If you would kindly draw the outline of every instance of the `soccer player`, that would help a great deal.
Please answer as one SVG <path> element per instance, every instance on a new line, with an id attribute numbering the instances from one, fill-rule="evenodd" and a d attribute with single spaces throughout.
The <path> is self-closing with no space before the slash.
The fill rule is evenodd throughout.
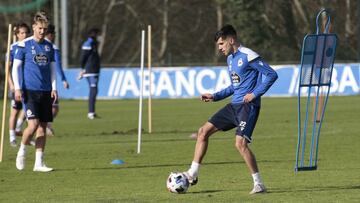
<path id="1" fill-rule="evenodd" d="M 10 139 L 9 139 L 11 147 L 15 147 L 17 146 L 16 141 L 16 134 L 21 134 L 21 124 L 23 120 L 24 115 L 22 109 L 22 102 L 20 101 L 15 101 L 15 97 L 14 93 L 15 91 L 14 84 L 12 78 L 13 77 L 9 77 L 8 83 L 9 85 L 10 92 L 12 96 L 11 103 L 11 107 L 9 121 L 9 133 Z M 15 50 L 17 49 L 17 44 L 28 36 L 30 30 L 29 26 L 25 23 L 20 22 L 22 23 L 18 23 L 15 27 L 14 33 L 17 41 L 12 44 L 10 50 L 10 67 L 11 67 L 14 57 Z"/>
<path id="2" fill-rule="evenodd" d="M 189 181 L 192 185 L 196 185 L 198 178 L 199 168 L 206 153 L 208 145 L 209 137 L 214 133 L 218 131 L 225 131 L 236 128 L 235 145 L 237 149 L 240 153 L 249 169 L 254 181 L 254 186 L 250 194 L 266 192 L 265 186 L 260 176 L 259 170 L 256 161 L 255 156 L 248 146 L 252 140 L 252 135 L 260 110 L 261 96 L 268 90 L 278 77 L 276 72 L 255 52 L 241 45 L 238 40 L 236 30 L 230 25 L 226 25 L 215 34 L 215 41 L 219 49 L 227 58 L 228 69 L 231 81 L 231 84 L 226 88 L 213 94 L 207 93 L 201 95 L 201 100 L 205 102 L 218 101 L 232 95 L 231 102 L 214 114 L 198 131 L 197 140 L 193 160 L 189 170 L 183 173 L 188 177 Z M 265 75 L 265 79 L 262 81 L 262 75 Z"/>
<path id="3" fill-rule="evenodd" d="M 61 60 L 61 54 L 59 49 L 55 46 L 54 45 L 56 69 L 58 74 L 60 75 L 63 86 L 65 89 L 69 89 L 69 83 L 68 83 L 62 67 Z M 55 39 L 56 35 L 55 30 L 55 26 L 51 24 L 49 24 L 48 27 L 46 34 L 45 39 L 54 44 Z M 58 99 L 54 101 L 52 101 L 52 108 L 53 120 L 56 117 L 59 111 L 59 101 Z M 49 122 L 46 130 L 46 134 L 50 136 L 54 136 L 55 135 L 51 122 Z"/>
<path id="4" fill-rule="evenodd" d="M 88 104 L 88 118 L 93 119 L 97 117 L 95 110 L 95 106 L 96 98 L 98 90 L 98 84 L 100 69 L 100 57 L 98 53 L 98 44 L 97 37 L 100 31 L 99 29 L 94 28 L 89 30 L 88 35 L 88 39 L 82 44 L 81 57 L 81 71 L 78 78 L 79 79 L 83 78 L 81 77 L 86 77 L 90 88 Z"/>
<path id="5" fill-rule="evenodd" d="M 33 171 L 42 172 L 49 172 L 54 169 L 46 166 L 43 159 L 46 140 L 45 134 L 46 130 L 47 122 L 52 122 L 52 98 L 56 100 L 58 96 L 56 89 L 56 83 L 55 56 L 53 44 L 45 40 L 45 35 L 49 21 L 44 12 L 37 12 L 34 17 L 32 26 L 33 32 L 33 36 L 27 38 L 18 44 L 18 48 L 15 54 L 13 65 L 12 74 L 15 90 L 15 99 L 18 101 L 23 101 L 28 124 L 23 133 L 21 144 L 18 151 L 16 159 L 16 168 L 19 170 L 23 170 L 25 166 L 26 147 L 36 130 L 37 132 L 35 146 L 36 151 L 35 156 L 35 162 Z M 22 83 L 20 87 L 19 74 L 19 70 L 22 66 L 24 63 L 24 68 L 22 74 Z"/>

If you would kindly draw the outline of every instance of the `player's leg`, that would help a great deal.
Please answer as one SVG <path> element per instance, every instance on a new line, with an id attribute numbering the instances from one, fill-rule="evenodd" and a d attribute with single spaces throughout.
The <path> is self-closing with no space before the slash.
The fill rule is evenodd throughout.
<path id="1" fill-rule="evenodd" d="M 258 169 L 255 156 L 248 146 L 248 142 L 245 138 L 240 136 L 236 136 L 235 146 L 242 156 L 252 175 L 253 174 L 258 173 Z"/>
<path id="2" fill-rule="evenodd" d="M 267 192 L 264 184 L 261 178 L 259 171 L 254 153 L 252 152 L 248 146 L 248 142 L 245 138 L 240 136 L 236 136 L 236 147 L 240 153 L 244 160 L 253 178 L 254 186 L 253 190 L 249 193 L 251 194 Z"/>
<path id="3" fill-rule="evenodd" d="M 16 147 L 17 146 L 16 143 L 16 133 L 15 129 L 16 123 L 17 114 L 19 113 L 19 110 L 18 110 L 13 107 L 12 107 L 10 111 L 9 124 L 9 136 L 10 136 L 9 138 L 10 144 L 12 147 Z"/>
<path id="4" fill-rule="evenodd" d="M 9 127 L 10 145 L 14 147 L 16 147 L 16 133 L 17 135 L 16 126 L 16 120 L 17 116 L 21 110 L 22 108 L 22 103 L 20 102 L 15 101 L 14 94 L 12 94 L 11 107 L 9 121 Z"/>
<path id="5" fill-rule="evenodd" d="M 23 170 L 25 166 L 26 147 L 26 145 L 29 145 L 30 140 L 32 136 L 38 127 L 39 125 L 39 121 L 37 118 L 33 118 L 29 120 L 28 119 L 28 124 L 24 131 L 18 153 L 17 154 L 16 162 L 16 166 L 18 170 Z"/>
<path id="6" fill-rule="evenodd" d="M 36 151 L 44 151 L 45 147 L 46 139 L 46 129 L 47 123 L 43 122 L 40 122 L 40 123 L 36 131 L 36 136 L 35 141 L 36 139 L 35 143 L 36 143 L 35 145 Z"/>
<path id="7" fill-rule="evenodd" d="M 234 113 L 231 104 L 228 104 L 216 113 L 198 130 L 196 146 L 195 147 L 194 157 L 191 165 L 189 170 L 184 173 L 188 178 L 191 184 L 193 185 L 197 183 L 197 178 L 199 171 L 200 165 L 207 151 L 208 144 L 209 138 L 211 135 L 219 130 L 225 131 L 237 127 L 234 123 Z"/>
<path id="8" fill-rule="evenodd" d="M 23 110 L 21 110 L 18 115 L 17 118 L 15 131 L 17 132 L 15 133 L 21 133 L 22 127 L 22 125 L 26 119 L 26 118 L 25 114 Z"/>
<path id="9" fill-rule="evenodd" d="M 39 119 L 40 123 L 36 134 L 36 143 L 35 147 L 36 149 L 35 162 L 33 171 L 40 172 L 49 172 L 53 170 L 53 168 L 47 167 L 44 162 L 44 153 L 46 142 L 46 133 L 47 123 L 53 121 L 52 106 L 51 92 L 45 92 L 41 94 L 41 98 L 40 103 L 42 108 L 39 111 Z"/>
<path id="10" fill-rule="evenodd" d="M 45 165 L 44 160 L 44 153 L 46 142 L 46 131 L 47 123 L 45 122 L 40 122 L 40 124 L 37 130 L 36 135 L 36 143 L 35 147 L 36 151 L 35 156 L 35 162 L 34 166 L 33 171 L 40 172 L 49 172 L 53 170 L 53 168 L 50 168 Z"/>
<path id="11" fill-rule="evenodd" d="M 55 102 L 52 98 L 52 112 L 53 118 L 54 120 L 57 115 L 59 111 L 59 105 L 58 98 Z M 54 136 L 55 135 L 54 130 L 52 126 L 52 122 L 48 122 L 47 125 L 46 131 L 46 135 L 50 136 Z"/>
<path id="12" fill-rule="evenodd" d="M 266 192 L 266 189 L 260 175 L 255 156 L 251 150 L 248 145 L 251 141 L 252 133 L 254 129 L 259 115 L 260 107 L 250 104 L 242 104 L 237 107 L 238 116 L 237 114 L 238 122 L 238 127 L 236 131 L 236 136 L 235 145 L 237 149 L 243 158 L 253 178 L 254 186 L 253 190 L 249 193 L 252 194 Z"/>
<path id="13" fill-rule="evenodd" d="M 57 115 L 59 111 L 59 106 L 57 105 L 53 105 L 52 110 L 53 117 L 54 119 Z"/>
<path id="14" fill-rule="evenodd" d="M 198 179 L 199 169 L 203 159 L 207 151 L 209 139 L 210 136 L 218 130 L 212 123 L 208 122 L 207 122 L 200 128 L 199 129 L 197 135 L 197 139 L 194 154 L 193 160 L 189 169 L 184 173 L 187 177 L 191 185 L 195 185 L 197 183 Z"/>
<path id="15" fill-rule="evenodd" d="M 195 148 L 194 157 L 193 161 L 198 163 L 201 164 L 202 160 L 204 157 L 207 151 L 209 137 L 218 130 L 212 123 L 208 122 L 206 122 L 198 131 L 197 140 Z"/>
<path id="16" fill-rule="evenodd" d="M 207 122 L 200 128 L 199 129 L 197 135 L 197 139 L 192 163 L 189 169 L 184 173 L 187 177 L 192 185 L 196 185 L 200 166 L 205 155 L 207 151 L 209 139 L 210 136 L 218 130 L 212 123 L 208 122 Z"/>
<path id="17" fill-rule="evenodd" d="M 96 115 L 95 111 L 95 107 L 96 99 L 98 91 L 98 76 L 89 76 L 91 77 L 87 77 L 87 78 L 89 85 L 90 90 L 89 94 L 88 107 L 88 118 L 90 119 L 94 119 Z"/>

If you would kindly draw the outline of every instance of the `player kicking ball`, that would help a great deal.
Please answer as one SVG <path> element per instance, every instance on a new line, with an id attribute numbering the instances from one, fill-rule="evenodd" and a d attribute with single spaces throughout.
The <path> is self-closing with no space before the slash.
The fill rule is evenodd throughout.
<path id="1" fill-rule="evenodd" d="M 213 94 L 207 93 L 201 95 L 201 100 L 205 102 L 215 101 L 219 101 L 232 95 L 231 102 L 214 114 L 198 131 L 197 138 L 193 160 L 191 166 L 188 171 L 184 172 L 188 179 L 191 185 L 195 185 L 198 181 L 199 168 L 206 153 L 208 145 L 208 140 L 211 135 L 218 131 L 225 131 L 236 128 L 235 145 L 237 149 L 243 158 L 253 178 L 254 186 L 250 194 L 262 193 L 266 192 L 266 188 L 260 176 L 259 170 L 256 161 L 255 156 L 248 146 L 252 140 L 252 133 L 258 118 L 261 102 L 261 97 L 272 85 L 278 77 L 276 72 L 255 52 L 241 45 L 238 40 L 236 30 L 230 25 L 226 25 L 215 34 L 215 41 L 219 49 L 227 58 L 227 62 L 231 83 L 227 88 Z M 265 79 L 262 81 L 262 75 L 265 75 Z"/>
<path id="2" fill-rule="evenodd" d="M 35 14 L 32 27 L 33 29 L 33 36 L 27 38 L 19 43 L 15 54 L 13 63 L 12 74 L 15 90 L 15 99 L 18 101 L 23 101 L 28 124 L 24 131 L 19 150 L 16 159 L 16 169 L 21 170 L 25 169 L 26 146 L 35 132 L 37 131 L 35 143 L 36 155 L 33 171 L 40 172 L 49 172 L 54 169 L 46 166 L 43 159 L 46 140 L 45 132 L 46 132 L 47 123 L 53 121 L 52 108 L 52 98 L 56 100 L 58 96 L 57 94 L 56 87 L 55 57 L 53 44 L 45 40 L 45 35 L 49 21 L 46 15 L 42 11 Z M 22 82 L 19 81 L 19 70 L 24 63 Z"/>

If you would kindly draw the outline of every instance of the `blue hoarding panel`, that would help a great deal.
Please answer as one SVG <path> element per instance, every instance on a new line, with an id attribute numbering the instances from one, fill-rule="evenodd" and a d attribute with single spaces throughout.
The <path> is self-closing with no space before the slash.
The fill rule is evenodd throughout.
<path id="1" fill-rule="evenodd" d="M 201 93 L 213 93 L 227 87 L 230 83 L 230 79 L 226 67 L 179 67 L 175 68 L 152 68 L 151 81 L 147 70 L 144 71 L 144 96 L 147 97 L 150 93 L 150 85 L 153 98 L 192 98 L 200 96 Z M 138 98 L 140 93 L 140 79 L 141 73 L 139 68 L 107 68 L 101 70 L 98 97 L 106 99 L 125 99 Z M 360 64 L 335 64 L 332 79 L 330 95 L 355 95 L 360 93 Z M 279 78 L 264 96 L 297 96 L 298 87 L 299 65 L 282 65 L 280 66 L 272 66 L 278 74 Z M 78 80 L 76 79 L 80 69 L 72 69 L 64 71 L 71 86 L 69 90 L 65 90 L 59 80 L 58 86 L 60 97 L 70 99 L 87 98 L 89 89 L 86 79 Z"/>

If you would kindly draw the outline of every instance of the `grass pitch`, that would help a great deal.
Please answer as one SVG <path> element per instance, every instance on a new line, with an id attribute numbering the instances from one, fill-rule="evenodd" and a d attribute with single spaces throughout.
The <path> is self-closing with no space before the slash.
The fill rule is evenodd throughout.
<path id="1" fill-rule="evenodd" d="M 244 161 L 234 147 L 234 131 L 216 133 L 211 137 L 207 155 L 201 168 L 198 185 L 189 188 L 188 193 L 180 195 L 169 193 L 164 185 L 170 171 L 182 171 L 187 170 L 192 160 L 195 141 L 189 138 L 190 134 L 196 131 L 207 119 L 227 102 L 203 103 L 198 100 L 153 100 L 153 134 L 147 134 L 147 109 L 145 104 L 143 124 L 144 131 L 141 154 L 136 153 L 137 140 L 138 108 L 138 100 L 125 100 L 97 101 L 97 111 L 102 119 L 88 120 L 86 116 L 87 105 L 86 101 L 61 101 L 60 113 L 54 124 L 56 136 L 48 138 L 45 160 L 48 166 L 53 167 L 57 170 L 48 174 L 32 172 L 34 160 L 34 150 L 28 147 L 26 170 L 19 172 L 15 167 L 16 149 L 10 147 L 6 132 L 4 158 L 0 166 L 0 202 L 182 202 L 358 202 L 360 198 L 360 132 L 359 128 L 360 96 L 352 97 L 330 97 L 320 139 L 318 171 L 294 173 L 295 153 L 297 138 L 297 102 L 295 98 L 264 98 L 260 115 L 254 134 L 254 141 L 251 147 L 255 153 L 262 176 L 269 192 L 267 194 L 250 196 L 248 192 L 252 189 L 252 180 Z M 122 165 L 110 165 L 112 159 L 122 159 L 126 163 Z"/>

